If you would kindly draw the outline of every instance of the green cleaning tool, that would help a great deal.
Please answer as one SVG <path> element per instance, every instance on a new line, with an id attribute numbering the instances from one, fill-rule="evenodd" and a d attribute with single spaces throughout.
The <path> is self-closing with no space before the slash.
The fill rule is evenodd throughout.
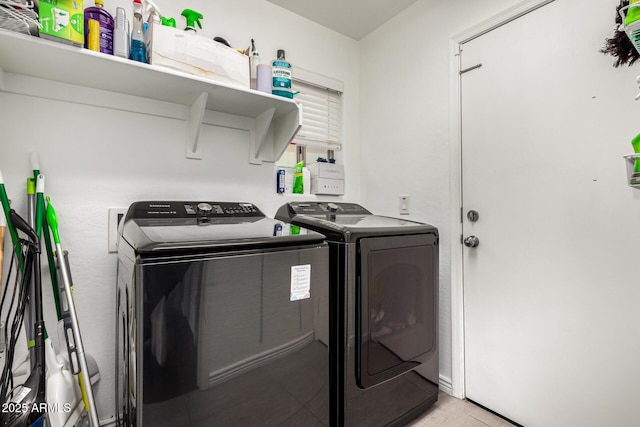
<path id="1" fill-rule="evenodd" d="M 36 218 L 40 217 L 40 228 L 44 230 L 44 236 L 45 246 L 52 288 L 52 293 L 56 309 L 57 319 L 61 321 L 60 301 L 58 289 L 58 278 L 56 270 L 56 263 L 54 257 L 54 252 L 52 244 L 51 237 L 46 221 L 44 193 L 44 181 L 40 192 L 36 191 L 38 177 L 41 171 L 40 162 L 38 152 L 32 151 L 30 155 L 31 166 L 34 174 L 34 178 L 28 180 L 28 201 L 30 209 L 33 209 L 33 215 L 29 216 L 30 220 L 29 222 L 36 231 L 37 234 L 40 238 L 43 234 L 38 230 Z M 34 183 L 32 192 L 29 187 L 29 182 Z M 34 194 L 32 203 L 30 194 Z"/>
<path id="2" fill-rule="evenodd" d="M 51 230 L 56 249 L 56 254 L 61 272 L 66 306 L 66 310 L 62 310 L 69 316 L 63 315 L 63 319 L 65 322 L 65 336 L 69 353 L 69 358 L 71 369 L 74 374 L 79 372 L 80 380 L 80 385 L 86 400 L 91 427 L 99 427 L 99 421 L 92 388 L 90 380 L 90 374 L 84 349 L 71 289 L 71 280 L 70 271 L 67 265 L 64 261 L 64 253 L 60 241 L 57 215 L 48 196 L 46 214 L 47 222 Z M 71 328 L 73 342 L 70 342 L 68 332 Z"/>
<path id="3" fill-rule="evenodd" d="M 181 15 L 185 17 L 187 24 L 185 31 L 192 31 L 196 32 L 195 25 L 196 23 L 201 30 L 203 28 L 199 19 L 203 19 L 203 15 L 195 10 L 189 9 L 184 9 L 181 14 Z"/>

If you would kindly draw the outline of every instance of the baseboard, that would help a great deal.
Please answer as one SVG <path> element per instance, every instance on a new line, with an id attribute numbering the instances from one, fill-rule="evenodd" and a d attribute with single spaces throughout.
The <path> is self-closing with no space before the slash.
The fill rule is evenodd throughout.
<path id="1" fill-rule="evenodd" d="M 452 394 L 452 379 L 443 375 L 439 375 L 439 387 L 441 391 L 446 393 L 450 395 Z"/>

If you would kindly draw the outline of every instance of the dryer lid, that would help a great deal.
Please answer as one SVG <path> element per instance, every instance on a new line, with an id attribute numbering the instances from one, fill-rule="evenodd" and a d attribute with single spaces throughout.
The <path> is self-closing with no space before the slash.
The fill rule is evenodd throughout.
<path id="1" fill-rule="evenodd" d="M 365 236 L 413 234 L 428 233 L 437 234 L 437 229 L 431 225 L 414 221 L 384 216 L 374 215 L 360 205 L 351 203 L 329 202 L 291 202 L 281 206 L 275 218 L 294 224 L 309 228 L 324 234 L 332 240 L 349 241 Z"/>

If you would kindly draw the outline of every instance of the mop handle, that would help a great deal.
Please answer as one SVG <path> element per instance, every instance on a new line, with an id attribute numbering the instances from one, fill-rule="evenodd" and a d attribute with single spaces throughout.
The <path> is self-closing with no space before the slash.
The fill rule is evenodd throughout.
<path id="1" fill-rule="evenodd" d="M 87 396 L 87 401 L 89 405 L 89 414 L 91 427 L 99 427 L 99 423 L 95 401 L 90 380 L 90 376 L 86 359 L 72 294 L 71 293 L 71 283 L 70 274 L 64 259 L 64 253 L 60 242 L 57 217 L 56 213 L 47 196 L 47 221 L 51 229 L 53 236 L 65 291 L 65 295 L 71 321 L 74 342 L 80 367 L 82 380 Z"/>

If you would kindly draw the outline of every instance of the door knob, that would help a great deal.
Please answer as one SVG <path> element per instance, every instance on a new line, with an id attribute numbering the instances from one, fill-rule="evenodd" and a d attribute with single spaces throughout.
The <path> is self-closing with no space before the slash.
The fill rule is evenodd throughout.
<path id="1" fill-rule="evenodd" d="M 469 236 L 463 240 L 464 245 L 470 248 L 474 248 L 478 246 L 479 246 L 479 241 L 478 237 L 471 235 L 473 236 Z"/>

